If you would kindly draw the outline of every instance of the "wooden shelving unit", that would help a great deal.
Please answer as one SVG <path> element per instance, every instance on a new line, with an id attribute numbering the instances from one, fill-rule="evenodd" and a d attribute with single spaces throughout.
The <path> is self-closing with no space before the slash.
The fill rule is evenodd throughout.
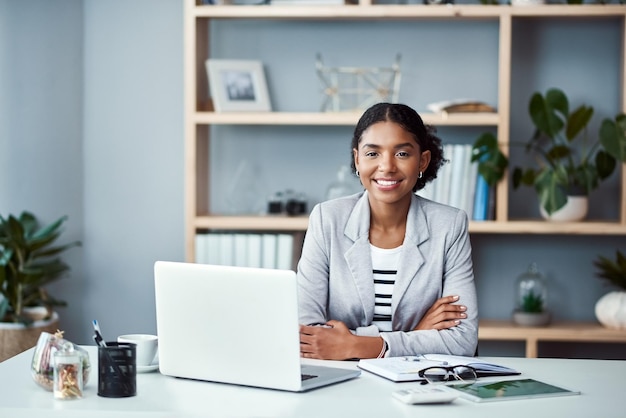
<path id="1" fill-rule="evenodd" d="M 347 20 L 398 19 L 409 20 L 440 19 L 445 20 L 468 19 L 497 20 L 499 24 L 498 101 L 498 112 L 493 114 L 423 114 L 425 122 L 437 126 L 479 126 L 495 128 L 504 154 L 509 154 L 510 86 L 512 36 L 511 29 L 513 19 L 555 17 L 613 18 L 626 19 L 626 7 L 619 5 L 587 5 L 583 6 L 551 5 L 522 7 L 470 5 L 377 5 L 368 0 L 361 0 L 358 5 L 333 6 L 221 6 L 199 5 L 193 0 L 186 0 L 185 23 L 186 39 L 185 43 L 186 143 L 186 252 L 188 260 L 193 260 L 195 232 L 199 229 L 278 231 L 304 231 L 308 221 L 303 217 L 222 216 L 209 213 L 208 186 L 209 169 L 206 161 L 201 158 L 208 149 L 208 128 L 212 125 L 354 126 L 360 114 L 352 112 L 321 113 L 283 112 L 227 112 L 217 113 L 206 110 L 207 96 L 207 84 L 204 62 L 208 57 L 208 28 L 210 20 L 221 19 Z M 563 234 L 626 235 L 626 169 L 621 168 L 620 217 L 616 222 L 549 223 L 540 220 L 509 220 L 508 215 L 508 181 L 503 181 L 498 185 L 495 221 L 470 222 L 470 233 L 519 234 Z M 626 111 L 626 99 L 622 96 L 622 110 Z M 626 52 L 622 51 L 622 68 L 626 67 L 624 63 Z M 621 83 L 623 92 L 626 78 L 624 74 Z M 626 46 L 626 35 L 623 34 L 622 44 Z"/>
<path id="2" fill-rule="evenodd" d="M 520 341 L 524 341 L 526 357 L 535 358 L 539 356 L 538 345 L 540 341 L 575 342 L 593 342 L 626 343 L 626 330 L 609 329 L 597 323 L 577 322 L 557 322 L 545 327 L 520 327 L 508 321 L 486 320 L 481 320 L 479 326 L 479 340 Z"/>

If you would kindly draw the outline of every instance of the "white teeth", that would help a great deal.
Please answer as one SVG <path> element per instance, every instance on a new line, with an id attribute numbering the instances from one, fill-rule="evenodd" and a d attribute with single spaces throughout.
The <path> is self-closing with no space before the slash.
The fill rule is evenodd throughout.
<path id="1" fill-rule="evenodd" d="M 383 186 L 390 186 L 398 183 L 398 181 L 379 180 L 378 180 L 377 179 L 377 183 Z"/>

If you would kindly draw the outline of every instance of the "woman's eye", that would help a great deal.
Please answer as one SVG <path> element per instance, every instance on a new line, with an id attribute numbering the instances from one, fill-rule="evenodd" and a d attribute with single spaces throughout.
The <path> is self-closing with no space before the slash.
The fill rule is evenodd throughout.
<path id="1" fill-rule="evenodd" d="M 405 151 L 401 151 L 396 154 L 400 157 L 403 157 L 404 158 L 409 156 L 409 153 Z"/>
<path id="2" fill-rule="evenodd" d="M 377 153 L 373 151 L 368 151 L 370 152 L 366 152 L 365 155 L 367 157 L 374 157 L 378 154 Z"/>

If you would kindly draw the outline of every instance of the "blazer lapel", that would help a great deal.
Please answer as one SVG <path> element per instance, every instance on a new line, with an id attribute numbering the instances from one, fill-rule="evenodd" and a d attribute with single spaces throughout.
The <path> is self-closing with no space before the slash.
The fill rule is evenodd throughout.
<path id="1" fill-rule="evenodd" d="M 374 288 L 369 239 L 370 212 L 367 191 L 363 195 L 356 204 L 346 224 L 344 234 L 354 242 L 352 246 L 345 252 L 344 256 L 352 275 L 353 280 L 357 289 L 359 298 L 363 307 L 366 323 L 370 324 L 373 319 L 374 309 Z"/>
<path id="2" fill-rule="evenodd" d="M 419 249 L 419 245 L 429 238 L 429 231 L 426 222 L 426 218 L 417 196 L 413 196 L 409 210 L 405 236 L 403 247 L 400 257 L 396 280 L 392 297 L 392 314 L 397 321 L 398 319 L 395 314 L 399 304 L 411 283 L 415 278 L 418 271 L 425 262 L 424 256 Z"/>

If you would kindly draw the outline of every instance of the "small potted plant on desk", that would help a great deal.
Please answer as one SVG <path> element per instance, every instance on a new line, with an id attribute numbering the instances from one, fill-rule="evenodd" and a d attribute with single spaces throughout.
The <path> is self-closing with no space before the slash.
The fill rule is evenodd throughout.
<path id="1" fill-rule="evenodd" d="M 81 243 L 75 242 L 58 246 L 53 246 L 61 233 L 61 227 L 66 217 L 61 218 L 49 225 L 41 228 L 35 216 L 27 211 L 17 217 L 10 214 L 7 218 L 0 217 L 0 362 L 36 345 L 38 338 L 43 331 L 53 333 L 58 329 L 58 314 L 52 309 L 57 306 L 65 306 L 66 302 L 54 298 L 46 291 L 45 286 L 61 278 L 69 270 L 69 266 L 56 256 L 62 252 Z"/>
<path id="2" fill-rule="evenodd" d="M 535 134 L 526 144 L 526 151 L 534 154 L 537 158 L 538 167 L 526 168 L 516 167 L 513 172 L 513 186 L 517 189 L 520 185 L 533 186 L 538 194 L 541 214 L 546 220 L 563 221 L 578 221 L 584 219 L 587 213 L 589 193 L 614 172 L 618 160 L 626 163 L 626 115 L 620 114 L 612 119 L 606 118 L 602 122 L 597 139 L 588 138 L 588 125 L 594 113 L 593 106 L 582 105 L 570 112 L 569 101 L 563 91 L 555 88 L 549 90 L 543 95 L 537 92 L 532 95 L 529 105 L 529 112 L 535 127 Z"/>
<path id="3" fill-rule="evenodd" d="M 613 287 L 619 289 L 610 292 L 601 297 L 597 302 L 595 306 L 595 314 L 599 322 L 607 328 L 620 329 L 626 329 L 626 257 L 617 249 L 615 261 L 600 255 L 593 263 L 598 268 L 597 276 Z"/>

